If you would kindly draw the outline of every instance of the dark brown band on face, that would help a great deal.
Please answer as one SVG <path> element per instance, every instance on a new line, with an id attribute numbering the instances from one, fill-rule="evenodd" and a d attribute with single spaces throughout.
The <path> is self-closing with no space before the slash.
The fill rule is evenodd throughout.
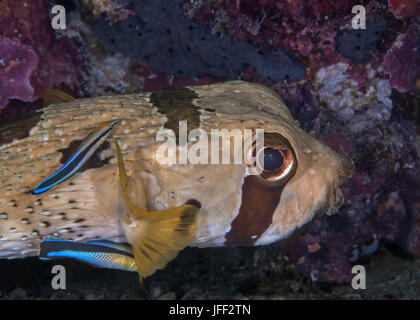
<path id="1" fill-rule="evenodd" d="M 225 236 L 225 245 L 230 246 L 248 246 L 253 245 L 268 228 L 271 225 L 274 213 L 280 202 L 282 192 L 288 181 L 294 176 L 297 166 L 297 159 L 293 149 L 288 141 L 284 137 L 277 133 L 266 133 L 264 136 L 266 146 L 276 146 L 279 142 L 286 146 L 293 155 L 294 161 L 294 165 L 290 173 L 283 179 L 277 182 L 270 182 L 261 177 L 254 175 L 245 177 L 242 189 L 242 196 L 240 209 L 238 214 L 232 222 L 230 231 Z"/>
<path id="2" fill-rule="evenodd" d="M 279 204 L 280 198 L 284 185 L 268 185 L 263 182 L 256 176 L 247 176 L 244 181 L 242 193 L 242 200 L 239 213 L 232 222 L 230 231 L 225 235 L 225 245 L 232 246 L 246 246 L 253 245 L 272 222 L 272 218 L 275 210 Z"/>

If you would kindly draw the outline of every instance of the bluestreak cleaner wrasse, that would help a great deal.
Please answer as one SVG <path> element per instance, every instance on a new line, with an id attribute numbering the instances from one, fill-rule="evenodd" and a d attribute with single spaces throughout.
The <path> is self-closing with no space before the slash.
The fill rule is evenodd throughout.
<path id="1" fill-rule="evenodd" d="M 344 201 L 339 187 L 352 173 L 353 163 L 315 139 L 301 129 L 277 94 L 264 86 L 238 81 L 203 86 L 176 88 L 164 91 L 76 100 L 48 106 L 21 119 L 0 127 L 0 258 L 12 259 L 39 255 L 43 258 L 69 257 L 100 266 L 136 271 L 143 278 L 162 268 L 186 246 L 208 247 L 265 245 L 289 237 L 291 233 L 313 219 L 317 213 L 333 214 Z M 183 163 L 162 164 L 156 155 L 165 142 L 157 138 L 159 132 L 170 128 L 176 137 L 175 144 L 178 161 L 182 155 L 198 151 L 192 139 L 183 144 L 183 130 L 193 138 L 197 128 L 207 131 L 209 140 L 213 138 L 212 129 L 245 132 L 246 129 L 264 129 L 264 171 L 255 174 L 256 162 L 223 164 Z M 228 146 L 232 160 L 237 153 L 259 157 L 251 143 L 244 138 L 243 146 L 250 146 L 250 150 L 243 150 L 233 143 Z M 62 179 L 56 174 L 64 167 L 67 173 Z M 221 152 L 226 142 L 217 144 L 216 153 Z M 180 128 L 180 121 L 187 121 L 185 128 Z M 122 243 L 129 243 L 129 249 L 120 247 Z M 86 149 L 95 151 L 87 155 Z M 82 153 L 88 156 L 76 158 Z M 30 195 L 31 189 L 37 196 Z"/>
<path id="2" fill-rule="evenodd" d="M 34 195 L 39 195 L 45 192 L 54 186 L 64 181 L 73 175 L 92 155 L 100 146 L 108 136 L 117 123 L 117 119 L 116 120 L 108 121 L 95 128 L 81 144 L 71 156 L 69 160 L 65 162 L 61 168 L 49 177 L 44 180 L 29 192 Z"/>
<path id="3" fill-rule="evenodd" d="M 44 259 L 46 260 L 58 258 L 71 258 L 82 261 L 97 267 L 117 269 L 128 271 L 137 271 L 135 261 L 133 257 L 133 253 L 131 249 L 128 245 L 118 244 L 103 241 L 77 242 L 67 240 L 53 239 L 47 239 L 42 241 L 42 245 L 39 253 L 40 259 Z"/>

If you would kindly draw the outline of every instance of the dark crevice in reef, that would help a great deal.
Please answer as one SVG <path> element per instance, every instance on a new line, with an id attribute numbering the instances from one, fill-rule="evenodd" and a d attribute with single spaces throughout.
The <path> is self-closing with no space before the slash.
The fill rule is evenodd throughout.
<path id="1" fill-rule="evenodd" d="M 187 18 L 183 9 L 183 1 L 165 0 L 160 0 L 160 6 L 156 5 L 154 0 L 132 1 L 131 3 L 136 12 L 136 16 L 130 16 L 126 20 L 110 25 L 103 16 L 97 20 L 94 27 L 99 41 L 106 49 L 112 52 L 119 52 L 129 57 L 144 61 L 156 70 L 177 76 L 190 77 L 210 75 L 227 79 L 237 79 L 246 66 L 250 65 L 254 68 L 261 79 L 270 82 L 277 82 L 282 80 L 295 81 L 302 79 L 306 70 L 294 62 L 292 58 L 279 48 L 269 51 L 245 40 L 237 40 L 228 35 L 221 36 L 213 33 L 207 28 Z"/>

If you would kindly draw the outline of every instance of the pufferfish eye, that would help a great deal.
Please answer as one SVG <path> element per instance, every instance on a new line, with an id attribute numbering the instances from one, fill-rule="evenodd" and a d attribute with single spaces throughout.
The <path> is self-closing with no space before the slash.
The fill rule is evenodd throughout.
<path id="1" fill-rule="evenodd" d="M 297 162 L 294 151 L 289 142 L 281 135 L 277 133 L 264 133 L 264 147 L 257 151 L 256 145 L 253 143 L 252 155 L 255 160 L 253 167 L 259 170 L 259 176 L 262 180 L 270 182 L 286 182 L 294 175 L 297 166 Z"/>
<path id="2" fill-rule="evenodd" d="M 279 150 L 271 147 L 265 146 L 259 153 L 258 157 L 257 155 L 257 160 L 259 164 L 264 164 L 263 169 L 267 171 L 272 171 L 277 169 L 281 167 L 284 161 L 283 153 Z"/>

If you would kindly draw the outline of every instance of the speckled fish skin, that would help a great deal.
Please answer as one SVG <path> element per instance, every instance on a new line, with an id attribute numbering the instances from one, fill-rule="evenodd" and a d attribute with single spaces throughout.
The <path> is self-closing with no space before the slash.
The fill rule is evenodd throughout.
<path id="1" fill-rule="evenodd" d="M 84 170 L 36 198 L 26 192 L 61 167 L 64 150 L 77 140 L 82 140 L 96 127 L 107 120 L 118 119 L 119 123 L 108 142 L 117 139 L 122 149 L 129 180 L 130 197 L 141 209 L 158 210 L 179 206 L 192 199 L 201 203 L 196 239 L 191 245 L 200 247 L 232 245 L 264 245 L 287 237 L 296 229 L 313 219 L 317 212 L 334 213 L 343 202 L 339 187 L 349 176 L 353 169 L 352 162 L 319 142 L 301 129 L 277 94 L 263 86 L 239 81 L 158 92 L 75 100 L 71 102 L 46 107 L 33 119 L 21 125 L 12 142 L 10 129 L 0 128 L 0 258 L 19 258 L 38 255 L 41 238 L 56 238 L 80 241 L 103 239 L 118 242 L 126 242 L 120 219 L 124 206 L 119 185 L 117 162 L 114 143 L 109 143 L 107 148 L 96 153 L 101 165 Z M 255 213 L 249 221 L 241 221 L 239 214 L 244 197 L 244 182 L 249 171 L 246 164 L 216 165 L 160 165 L 155 158 L 157 148 L 162 144 L 155 139 L 159 130 L 185 119 L 195 128 L 209 129 L 262 129 L 279 134 L 289 142 L 294 151 L 298 165 L 293 176 L 283 187 L 271 213 L 264 216 L 265 222 Z M 252 235 L 253 230 L 258 230 L 258 235 Z"/>

